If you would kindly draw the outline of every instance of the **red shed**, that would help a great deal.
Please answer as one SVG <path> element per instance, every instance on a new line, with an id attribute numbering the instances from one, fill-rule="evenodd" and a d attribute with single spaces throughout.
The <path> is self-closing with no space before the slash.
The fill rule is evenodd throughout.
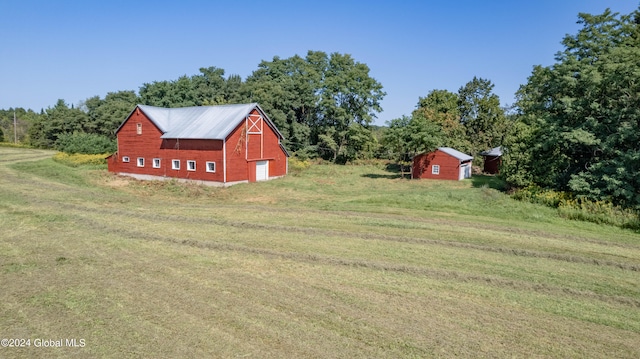
<path id="1" fill-rule="evenodd" d="M 449 147 L 441 147 L 432 152 L 425 153 L 418 155 L 413 158 L 412 175 L 413 178 L 426 178 L 435 179 L 458 180 L 471 177 L 471 165 L 472 157 Z"/>
<path id="2" fill-rule="evenodd" d="M 501 157 L 503 153 L 502 147 L 500 146 L 491 149 L 491 150 L 481 152 L 480 155 L 484 157 L 484 167 L 483 172 L 490 174 L 498 174 L 501 164 Z"/>
<path id="3" fill-rule="evenodd" d="M 137 105 L 117 130 L 117 151 L 107 159 L 109 171 L 142 179 L 163 179 L 172 178 L 201 181 L 206 184 L 224 185 L 265 180 L 284 176 L 288 170 L 288 154 L 280 141 L 284 138 L 257 103 L 244 104 L 174 108 L 164 108 L 142 105 Z"/>

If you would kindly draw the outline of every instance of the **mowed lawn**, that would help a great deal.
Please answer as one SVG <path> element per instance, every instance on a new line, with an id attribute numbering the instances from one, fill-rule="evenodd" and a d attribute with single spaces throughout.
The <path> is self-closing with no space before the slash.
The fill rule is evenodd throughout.
<path id="1" fill-rule="evenodd" d="M 0 347 L 0 358 L 382 358 L 475 357 L 640 358 L 640 234 L 628 230 L 559 218 L 553 209 L 515 201 L 493 188 L 495 180 L 484 177 L 459 182 L 403 180 L 380 165 L 345 166 L 316 165 L 278 180 L 218 188 L 163 182 L 142 182 L 115 176 L 100 167 L 69 168 L 50 159 L 54 152 L 0 147 L 0 338 L 30 339 L 30 347 Z M 42 347 L 45 341 L 61 341 L 62 347 Z M 76 339 L 77 347 L 67 346 L 66 339 Z"/>

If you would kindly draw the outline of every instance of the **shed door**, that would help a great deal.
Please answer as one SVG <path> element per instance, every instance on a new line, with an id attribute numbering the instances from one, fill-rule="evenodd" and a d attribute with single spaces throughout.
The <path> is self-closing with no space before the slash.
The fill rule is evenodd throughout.
<path id="1" fill-rule="evenodd" d="M 471 167 L 469 163 L 465 163 L 460 166 L 459 180 L 472 177 L 471 176 Z"/>
<path id="2" fill-rule="evenodd" d="M 256 181 L 262 181 L 267 180 L 269 176 L 268 175 L 269 171 L 268 166 L 268 161 L 257 161 L 256 164 Z"/>

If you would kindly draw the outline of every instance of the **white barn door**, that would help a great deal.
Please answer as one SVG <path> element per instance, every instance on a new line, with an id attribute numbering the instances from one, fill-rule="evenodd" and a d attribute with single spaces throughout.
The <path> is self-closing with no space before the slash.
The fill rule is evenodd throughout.
<path id="1" fill-rule="evenodd" d="M 471 165 L 468 163 L 460 165 L 459 180 L 462 180 L 466 178 L 471 178 Z"/>
<path id="2" fill-rule="evenodd" d="M 261 181 L 268 180 L 269 176 L 269 174 L 268 161 L 257 161 L 256 164 L 256 181 Z"/>

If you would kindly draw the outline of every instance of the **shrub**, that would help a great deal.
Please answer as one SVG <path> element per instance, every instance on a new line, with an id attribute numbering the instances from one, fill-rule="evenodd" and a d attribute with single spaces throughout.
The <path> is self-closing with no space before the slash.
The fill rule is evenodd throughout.
<path id="1" fill-rule="evenodd" d="M 109 154 L 70 154 L 62 152 L 54 154 L 53 159 L 54 161 L 73 167 L 77 167 L 83 165 L 101 165 L 106 164 L 106 158 Z"/>
<path id="2" fill-rule="evenodd" d="M 298 174 L 310 167 L 311 165 L 310 161 L 306 159 L 302 160 L 296 157 L 290 157 L 288 161 L 289 169 L 289 173 L 292 174 Z"/>
<path id="3" fill-rule="evenodd" d="M 640 229 L 640 217 L 638 213 L 630 209 L 625 209 L 615 205 L 609 201 L 594 201 L 584 198 L 578 198 L 562 201 L 558 207 L 560 216 L 567 218 L 586 221 L 601 224 L 608 224 L 637 230 Z"/>
<path id="4" fill-rule="evenodd" d="M 573 199 L 573 195 L 571 193 L 544 189 L 537 186 L 529 186 L 515 192 L 512 196 L 516 199 L 545 205 L 554 208 L 558 208 L 561 202 Z"/>
<path id="5" fill-rule="evenodd" d="M 58 151 L 69 153 L 94 154 L 113 153 L 116 149 L 116 145 L 115 141 L 105 136 L 96 134 L 92 134 L 81 132 L 75 132 L 73 133 L 64 133 L 59 136 L 54 146 Z"/>
<path id="6" fill-rule="evenodd" d="M 562 192 L 544 189 L 537 186 L 530 186 L 519 190 L 512 195 L 514 199 L 541 204 L 558 209 L 559 215 L 564 218 L 618 226 L 635 230 L 640 230 L 640 214 L 636 211 L 616 206 L 611 201 L 593 201 L 583 197 L 576 197 L 572 194 L 568 192 Z"/>

